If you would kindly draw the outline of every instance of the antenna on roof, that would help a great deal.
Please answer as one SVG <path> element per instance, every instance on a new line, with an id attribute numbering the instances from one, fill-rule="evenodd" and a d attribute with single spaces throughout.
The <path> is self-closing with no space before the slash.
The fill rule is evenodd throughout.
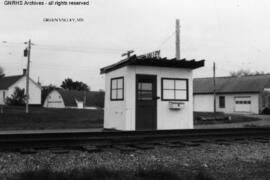
<path id="1" fill-rule="evenodd" d="M 122 57 L 127 56 L 127 58 L 131 57 L 129 56 L 135 51 L 131 50 L 126 51 L 128 52 L 122 54 Z"/>

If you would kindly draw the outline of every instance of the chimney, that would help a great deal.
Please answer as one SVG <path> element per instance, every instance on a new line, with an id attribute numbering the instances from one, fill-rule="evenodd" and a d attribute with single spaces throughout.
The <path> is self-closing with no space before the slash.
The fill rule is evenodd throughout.
<path id="1" fill-rule="evenodd" d="M 24 67 L 23 71 L 23 75 L 26 75 L 26 69 Z"/>

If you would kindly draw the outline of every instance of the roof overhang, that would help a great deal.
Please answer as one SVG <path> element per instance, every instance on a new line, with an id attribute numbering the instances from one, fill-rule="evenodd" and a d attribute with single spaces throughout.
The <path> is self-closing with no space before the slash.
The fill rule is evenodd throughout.
<path id="1" fill-rule="evenodd" d="M 125 66 L 133 65 L 150 66 L 159 67 L 178 68 L 194 69 L 199 68 L 204 66 L 204 61 L 206 60 L 194 61 L 196 60 L 191 60 L 187 61 L 186 59 L 177 60 L 174 58 L 175 59 L 159 58 L 147 58 L 134 55 L 127 59 L 123 60 L 111 65 L 104 67 L 100 69 L 100 73 L 102 74 L 110 72 Z"/>

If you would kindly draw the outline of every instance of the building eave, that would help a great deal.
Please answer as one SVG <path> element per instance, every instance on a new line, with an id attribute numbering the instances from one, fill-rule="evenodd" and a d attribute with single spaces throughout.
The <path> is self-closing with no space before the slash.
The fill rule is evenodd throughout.
<path id="1" fill-rule="evenodd" d="M 168 60 L 167 58 L 140 58 L 135 55 L 127 59 L 125 59 L 114 64 L 104 67 L 100 69 L 100 73 L 102 74 L 110 72 L 125 66 L 131 65 L 131 66 L 135 65 L 148 66 L 161 67 L 174 68 L 178 68 L 195 69 L 201 67 L 205 66 L 204 65 L 205 60 L 202 60 L 198 61 L 192 60 L 188 61 L 184 59 L 180 60 L 172 59 Z"/>
<path id="2" fill-rule="evenodd" d="M 239 94 L 259 94 L 262 92 L 256 91 L 244 91 L 244 92 L 242 91 L 240 92 L 216 92 L 217 95 L 224 94 L 224 95 Z M 215 93 L 211 92 L 197 92 L 193 93 L 193 95 L 212 95 Z"/>

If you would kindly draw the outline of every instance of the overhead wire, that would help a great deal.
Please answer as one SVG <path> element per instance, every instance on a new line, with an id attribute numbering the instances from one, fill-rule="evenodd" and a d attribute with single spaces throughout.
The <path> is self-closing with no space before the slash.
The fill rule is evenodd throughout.
<path id="1" fill-rule="evenodd" d="M 159 49 L 160 48 L 170 40 L 175 34 L 175 32 L 172 33 L 164 40 L 159 44 L 161 45 L 158 45 L 156 49 Z"/>
<path id="2" fill-rule="evenodd" d="M 119 54 L 126 50 L 127 49 L 113 48 L 97 48 L 93 47 L 71 46 L 53 45 L 43 44 L 36 44 L 36 43 L 31 47 L 35 49 L 40 49 L 56 51 L 76 52 L 85 53 L 108 53 L 115 54 L 115 53 Z M 22 47 L 20 46 L 25 44 L 23 43 L 5 42 L 1 43 L 0 44 L 1 46 L 10 47 Z"/>
<path id="3" fill-rule="evenodd" d="M 34 46 L 34 49 L 48 50 L 55 51 L 60 51 L 71 52 L 88 53 L 104 53 L 115 54 L 119 54 L 124 51 L 126 50 L 122 49 L 118 49 L 102 48 L 97 48 L 81 47 L 68 47 L 52 46 L 46 46 L 36 45 L 38 46 Z"/>

